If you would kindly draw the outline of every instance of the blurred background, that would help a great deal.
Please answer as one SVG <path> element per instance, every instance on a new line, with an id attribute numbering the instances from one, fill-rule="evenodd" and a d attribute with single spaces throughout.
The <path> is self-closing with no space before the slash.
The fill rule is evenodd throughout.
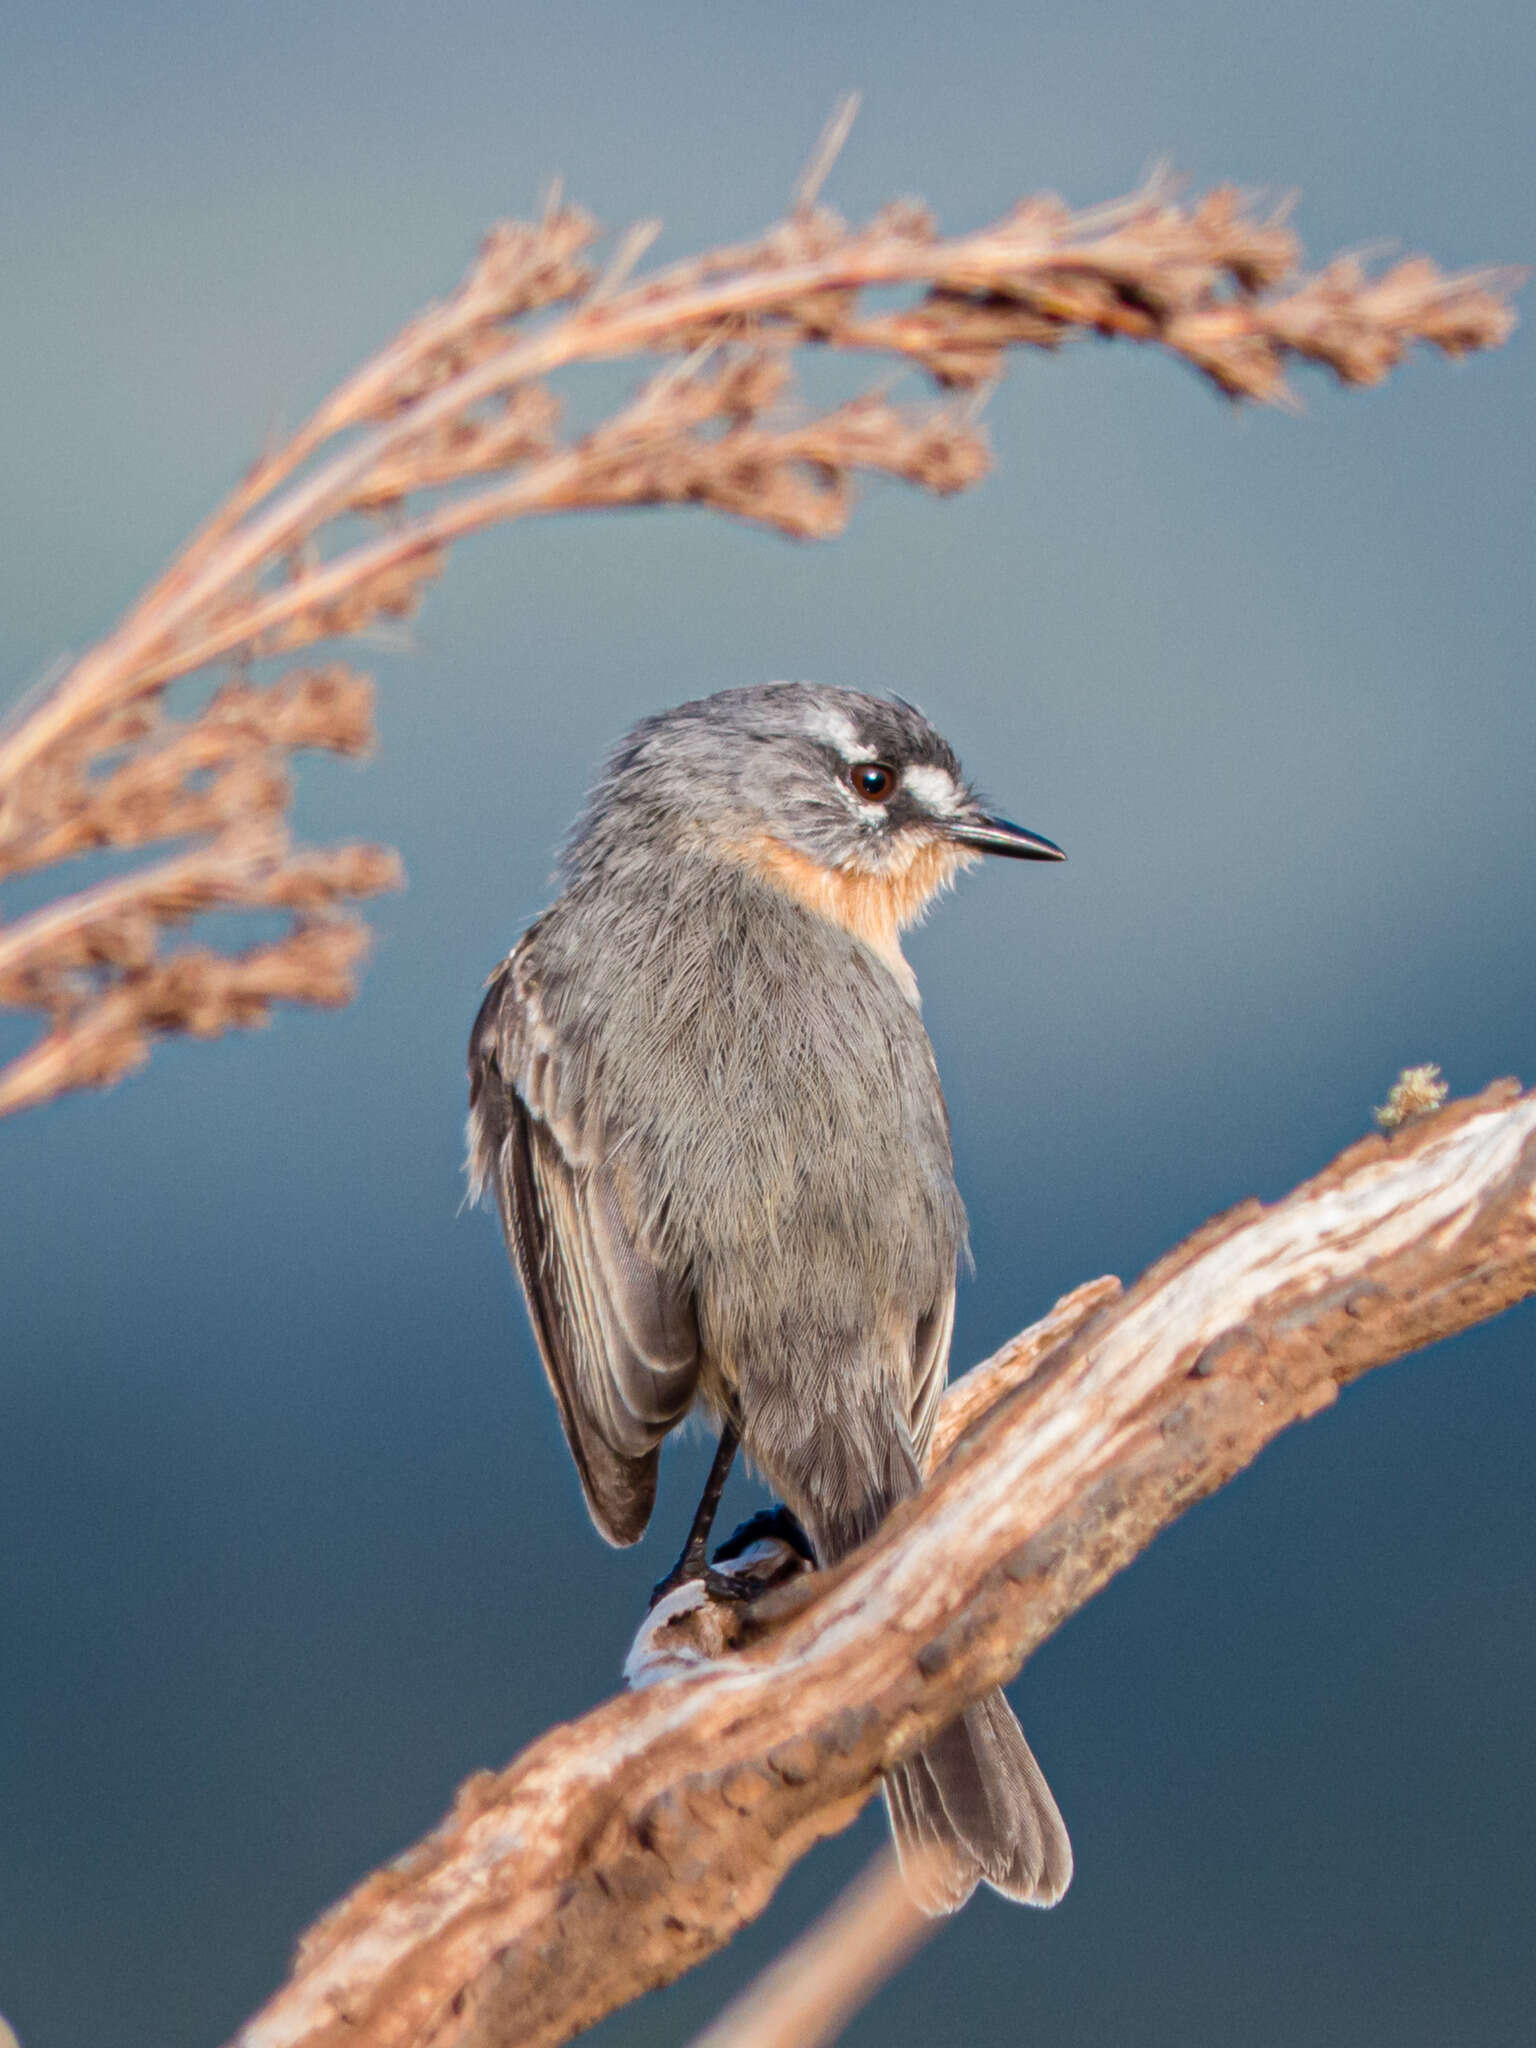
<path id="1" fill-rule="evenodd" d="M 1303 415 L 1236 413 L 1169 361 L 1095 345 L 1017 363 L 991 410 L 996 476 L 951 505 L 875 488 L 845 541 L 806 549 L 694 514 L 647 512 L 495 532 L 461 547 L 405 653 L 381 653 L 379 758 L 307 770 L 300 810 L 309 834 L 397 844 L 412 885 L 376 908 L 377 948 L 358 1004 L 208 1047 L 171 1046 L 114 1094 L 70 1100 L 0 1130 L 0 2003 L 27 2048 L 208 2048 L 275 1986 L 299 1929 L 352 1882 L 436 1821 L 459 1780 L 609 1693 L 646 1594 L 681 1540 L 708 1447 L 673 1448 L 651 1537 L 615 1555 L 590 1531 L 492 1220 L 458 1210 L 463 1047 L 483 978 L 546 898 L 553 853 L 607 743 L 640 713 L 720 686 L 790 675 L 898 691 L 925 706 L 1002 808 L 1068 847 L 1066 869 L 978 872 L 911 945 L 951 1102 L 978 1269 L 960 1295 L 958 1369 L 1094 1273 L 1134 1273 L 1211 1213 L 1249 1194 L 1275 1198 L 1362 1132 L 1403 1064 L 1436 1059 L 1459 1094 L 1536 1066 L 1531 348 L 1457 367 L 1422 358 L 1373 394 L 1302 379 Z M 1445 9 L 1375 0 L 805 7 L 272 0 L 258 10 L 13 0 L 0 31 L 0 681 L 8 698 L 101 633 L 263 444 L 462 269 L 493 218 L 534 209 L 551 174 L 607 222 L 659 213 L 664 256 L 747 234 L 775 216 L 839 89 L 863 88 L 864 111 L 827 196 L 850 215 L 911 191 L 963 228 L 1044 187 L 1083 205 L 1123 193 L 1162 155 L 1194 179 L 1303 192 L 1298 219 L 1314 258 L 1395 238 L 1452 266 L 1536 256 L 1535 17 L 1500 0 Z M 1013 1692 L 1076 1838 L 1077 1883 L 1049 1917 L 978 1899 L 851 2028 L 853 2043 L 1504 2044 L 1525 2036 L 1536 1991 L 1536 1601 L 1532 1594 L 1533 1309 L 1373 1377 L 1177 1526 L 1034 1659 Z M 601 2027 L 603 2048 L 680 2042 L 798 1930 L 882 1838 L 878 1810 L 796 1869 L 765 1918 L 706 1968 Z"/>

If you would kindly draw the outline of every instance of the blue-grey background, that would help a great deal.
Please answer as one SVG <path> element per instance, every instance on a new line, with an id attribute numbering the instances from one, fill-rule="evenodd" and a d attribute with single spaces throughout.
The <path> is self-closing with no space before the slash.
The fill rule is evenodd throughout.
<path id="1" fill-rule="evenodd" d="M 171 1047 L 116 1093 L 66 1102 L 0 1132 L 0 2003 L 28 2048 L 185 2048 L 218 2042 L 279 1978 L 293 1935 L 349 1883 L 435 1821 L 458 1781 L 602 1696 L 690 1510 L 704 1445 L 671 1454 L 656 1529 L 637 1553 L 608 1553 L 588 1528 L 491 1221 L 457 1211 L 462 1047 L 482 978 L 544 898 L 552 852 L 604 745 L 640 712 L 718 686 L 787 675 L 898 689 L 927 707 L 1006 810 L 1067 845 L 1068 867 L 975 874 L 912 945 L 951 1101 L 979 1274 L 962 1292 L 956 1364 L 970 1362 L 1085 1276 L 1134 1272 L 1208 1214 L 1249 1193 L 1275 1197 L 1360 1132 L 1403 1063 L 1435 1058 L 1461 1093 L 1536 1065 L 1531 349 L 1525 337 L 1464 369 L 1426 360 L 1368 395 L 1304 378 L 1305 416 L 1236 415 L 1171 362 L 1095 346 L 1017 364 L 991 410 L 998 473 L 960 503 L 874 490 L 845 541 L 808 550 L 692 514 L 632 515 L 497 532 L 461 548 L 405 655 L 382 654 L 378 760 L 305 771 L 301 810 L 310 832 L 398 844 L 412 886 L 377 909 L 377 952 L 358 1004 L 210 1047 Z M 971 6 L 307 4 L 248 9 L 11 0 L 0 35 L 0 672 L 8 695 L 102 631 L 264 441 L 463 268 L 488 221 L 533 206 L 550 173 L 609 222 L 660 213 L 666 254 L 746 233 L 774 216 L 838 89 L 867 95 L 830 196 L 851 214 L 910 190 L 959 228 L 1042 186 L 1085 204 L 1122 192 L 1165 153 L 1196 179 L 1304 191 L 1299 220 L 1316 256 L 1394 236 L 1453 265 L 1536 256 L 1533 16 L 1505 0 Z M 1524 2037 L 1536 1991 L 1532 1312 L 1372 1378 L 1176 1528 L 1037 1657 L 1014 1692 L 1076 1835 L 1077 1884 L 1048 1918 L 978 1900 L 850 2030 L 855 2043 L 1503 2045 Z M 793 1934 L 880 1838 L 877 1814 L 794 1872 L 766 1919 L 702 1972 L 605 2025 L 605 2045 L 679 2042 Z"/>

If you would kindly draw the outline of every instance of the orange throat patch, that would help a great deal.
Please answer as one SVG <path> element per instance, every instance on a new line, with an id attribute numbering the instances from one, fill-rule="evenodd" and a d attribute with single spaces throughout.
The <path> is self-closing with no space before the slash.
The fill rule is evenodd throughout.
<path id="1" fill-rule="evenodd" d="M 964 849 L 938 838 L 917 844 L 882 871 L 844 867 L 831 870 L 767 833 L 733 845 L 731 853 L 760 877 L 819 916 L 835 924 L 876 953 L 914 1004 L 918 995 L 916 979 L 900 948 L 900 932 L 920 919 L 928 904 L 970 860 Z"/>

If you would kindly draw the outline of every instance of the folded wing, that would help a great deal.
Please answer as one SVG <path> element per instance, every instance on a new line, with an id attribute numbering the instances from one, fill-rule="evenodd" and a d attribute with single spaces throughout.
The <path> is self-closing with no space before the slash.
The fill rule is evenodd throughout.
<path id="1" fill-rule="evenodd" d="M 920 1473 L 926 1472 L 929 1448 L 948 1379 L 948 1365 L 955 1317 L 956 1291 L 952 1282 L 942 1299 L 918 1322 L 914 1337 L 912 1369 L 912 1396 L 909 1429 Z"/>
<path id="2" fill-rule="evenodd" d="M 544 1017 L 525 939 L 490 985 L 469 1042 L 469 1167 L 474 1194 L 493 1186 L 537 1341 L 593 1520 L 608 1541 L 628 1545 L 644 1532 L 654 1500 L 660 1441 L 689 1409 L 698 1377 L 698 1331 L 691 1289 L 684 1276 L 669 1273 L 646 1245 L 619 1168 L 610 1157 L 600 1119 L 590 1105 L 573 1099 L 561 1046 Z"/>

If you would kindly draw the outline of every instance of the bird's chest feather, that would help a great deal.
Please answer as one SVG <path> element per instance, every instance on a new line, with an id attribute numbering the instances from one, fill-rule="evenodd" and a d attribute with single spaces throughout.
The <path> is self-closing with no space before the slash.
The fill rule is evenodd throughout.
<path id="1" fill-rule="evenodd" d="M 946 1114 L 932 1053 L 919 1016 L 893 975 L 841 926 L 748 877 L 725 876 L 710 890 L 684 895 L 631 940 L 621 963 L 610 950 L 586 1006 L 593 1025 L 594 1086 L 624 1169 L 648 1218 L 681 1256 L 788 1254 L 802 1262 L 909 1263 L 926 1244 L 951 1274 L 963 1227 L 953 1181 Z"/>

